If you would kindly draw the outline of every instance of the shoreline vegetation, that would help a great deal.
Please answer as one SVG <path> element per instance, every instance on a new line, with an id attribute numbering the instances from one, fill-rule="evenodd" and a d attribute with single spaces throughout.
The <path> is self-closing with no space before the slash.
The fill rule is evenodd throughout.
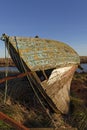
<path id="1" fill-rule="evenodd" d="M 14 67 L 15 65 L 11 58 L 6 58 L 8 59 L 2 58 L 0 58 L 0 67 L 2 67 L 6 65 L 6 62 L 8 62 L 8 65 Z M 80 63 L 87 63 L 87 56 L 80 56 Z"/>
<path id="2" fill-rule="evenodd" d="M 49 130 L 53 130 L 52 127 L 53 129 L 56 125 L 59 130 L 87 130 L 87 71 L 86 73 L 84 72 L 80 73 L 76 72 L 75 73 L 72 80 L 71 87 L 70 95 L 71 99 L 70 108 L 68 115 L 63 115 L 59 112 L 60 113 L 54 113 L 51 111 L 45 111 L 35 96 L 33 91 L 32 90 L 29 86 L 28 82 L 25 77 L 23 78 L 18 78 L 8 81 L 7 99 L 5 104 L 4 102 L 4 97 L 5 87 L 5 83 L 0 84 L 0 112 L 2 112 L 6 114 L 13 119 L 19 123 L 20 123 L 26 127 L 31 128 L 47 128 L 44 130 L 48 130 L 46 129 L 49 128 Z M 10 126 L 6 124 L 2 121 L 0 121 L 0 130 L 16 130 Z M 81 59 L 81 63 L 87 63 L 87 56 L 81 56 L 80 59 Z M 0 60 L 0 66 L 3 65 L 5 66 L 5 59 Z M 5 76 L 5 72 L 0 72 L 0 78 L 4 78 Z M 13 60 L 9 59 L 9 66 L 15 66 L 12 61 Z M 9 76 L 12 76 L 16 74 L 17 73 L 10 73 L 9 71 Z M 49 113 L 51 117 L 49 119 L 49 117 L 47 113 Z"/>
<path id="3" fill-rule="evenodd" d="M 3 58 L 0 58 L 0 67 L 3 67 L 7 65 L 7 62 L 9 66 L 14 67 L 15 65 L 11 58 L 5 58 L 7 59 Z"/>

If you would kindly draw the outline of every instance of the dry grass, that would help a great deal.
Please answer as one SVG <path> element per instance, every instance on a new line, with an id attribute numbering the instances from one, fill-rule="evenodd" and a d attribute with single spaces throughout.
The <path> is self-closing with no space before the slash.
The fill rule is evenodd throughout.
<path id="1" fill-rule="evenodd" d="M 30 88 L 29 89 L 28 82 L 24 80 L 26 79 L 21 78 L 23 79 L 16 79 L 9 82 L 8 83 L 8 93 L 7 104 L 4 104 L 3 102 L 4 96 L 0 89 L 0 111 L 4 112 L 5 113 L 18 122 L 22 123 L 23 124 L 27 127 L 32 128 L 50 128 L 54 127 L 54 125 L 52 121 L 48 116 L 46 112 L 47 111 L 44 111 L 42 107 L 37 100 L 34 95 L 34 94 Z M 76 128 L 77 126 L 78 130 L 86 130 L 87 128 L 87 123 L 86 125 L 87 119 L 87 108 L 86 104 L 85 99 L 87 99 L 86 86 L 87 88 L 87 74 L 78 74 L 76 73 L 73 79 L 71 89 L 72 94 L 71 105 L 73 107 L 71 107 L 69 115 L 65 116 L 63 116 L 60 114 L 50 113 L 52 118 L 57 126 L 58 128 L 63 129 L 67 129 L 67 130 L 71 129 L 73 130 L 75 126 Z M 5 124 L 2 123 L 4 122 L 0 122 L 0 127 L 2 127 L 4 128 Z M 5 126 L 8 127 L 4 129 L 8 130 L 9 130 L 12 128 L 8 126 Z M 4 85 L 3 83 L 1 86 L 3 87 Z M 80 92 L 79 90 L 80 88 Z M 8 128 L 10 129 L 7 129 Z"/>

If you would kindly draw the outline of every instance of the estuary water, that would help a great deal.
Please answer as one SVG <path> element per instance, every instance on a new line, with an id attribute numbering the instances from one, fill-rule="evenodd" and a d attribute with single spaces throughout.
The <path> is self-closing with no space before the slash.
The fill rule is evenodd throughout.
<path id="1" fill-rule="evenodd" d="M 75 70 L 80 73 L 85 72 L 87 72 L 87 63 L 83 63 L 85 64 L 81 64 L 82 69 L 77 68 L 79 69 Z"/>
<path id="2" fill-rule="evenodd" d="M 9 68 L 4 67 L 0 67 L 0 72 L 5 72 L 3 71 L 7 70 L 11 72 L 19 72 L 17 68 L 18 67 L 7 67 Z M 83 63 L 85 64 L 81 64 L 82 70 L 78 68 L 76 71 L 79 73 L 83 72 L 87 72 L 87 63 Z"/>
<path id="3" fill-rule="evenodd" d="M 10 72 L 18 72 L 18 71 L 17 67 L 0 67 L 0 72 L 5 72 L 7 70 Z"/>

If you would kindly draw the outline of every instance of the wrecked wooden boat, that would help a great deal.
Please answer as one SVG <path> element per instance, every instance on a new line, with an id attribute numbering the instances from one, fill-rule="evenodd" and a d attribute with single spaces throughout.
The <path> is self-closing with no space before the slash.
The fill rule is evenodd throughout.
<path id="1" fill-rule="evenodd" d="M 15 37 L 10 37 L 5 34 L 4 33 L 0 39 L 4 41 L 10 55 L 20 72 L 24 73 L 25 72 L 30 72 L 27 76 L 30 85 L 38 98 L 39 96 L 40 95 L 36 92 L 39 92 L 47 103 L 50 106 L 53 111 L 58 112 L 58 110 L 62 112 L 63 114 L 67 114 L 69 110 L 70 96 L 70 86 L 73 75 L 78 66 L 78 65 L 80 62 L 79 56 L 78 55 L 71 47 L 64 43 L 58 41 L 45 39 L 37 38 L 39 37 L 33 38 L 19 37 L 13 36 Z"/>

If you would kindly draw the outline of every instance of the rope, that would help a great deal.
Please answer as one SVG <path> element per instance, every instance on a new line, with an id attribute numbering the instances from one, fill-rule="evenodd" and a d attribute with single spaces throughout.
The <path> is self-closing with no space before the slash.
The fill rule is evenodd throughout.
<path id="1" fill-rule="evenodd" d="M 32 77 L 31 77 L 31 79 L 30 78 L 29 75 L 27 75 L 27 78 L 32 88 L 33 91 L 35 94 L 38 100 L 38 99 L 42 107 L 42 106 L 46 113 L 47 113 L 48 116 L 48 115 L 52 122 L 52 121 L 56 129 L 57 128 L 57 125 L 55 124 L 55 121 L 52 118 L 48 110 L 45 108 L 45 106 L 44 106 L 43 102 L 41 100 L 39 97 L 34 87 L 33 87 L 33 84 L 32 84 L 31 79 L 33 80 Z M 24 71 L 27 72 L 26 68 L 25 68 L 24 64 L 20 56 L 20 53 L 19 52 L 18 44 L 15 36 L 16 47 L 21 61 L 21 64 L 22 64 Z M 30 75 L 31 76 L 31 75 Z M 34 83 L 35 83 L 35 82 Z"/>
<path id="2" fill-rule="evenodd" d="M 5 77 L 9 76 L 8 75 L 8 67 L 9 63 L 8 60 L 9 54 L 7 52 L 6 45 L 6 41 L 5 44 Z M 6 103 L 7 95 L 8 83 L 7 79 L 5 83 L 5 88 L 4 99 L 4 103 Z M 9 42 L 7 45 L 8 50 L 9 52 Z"/>

